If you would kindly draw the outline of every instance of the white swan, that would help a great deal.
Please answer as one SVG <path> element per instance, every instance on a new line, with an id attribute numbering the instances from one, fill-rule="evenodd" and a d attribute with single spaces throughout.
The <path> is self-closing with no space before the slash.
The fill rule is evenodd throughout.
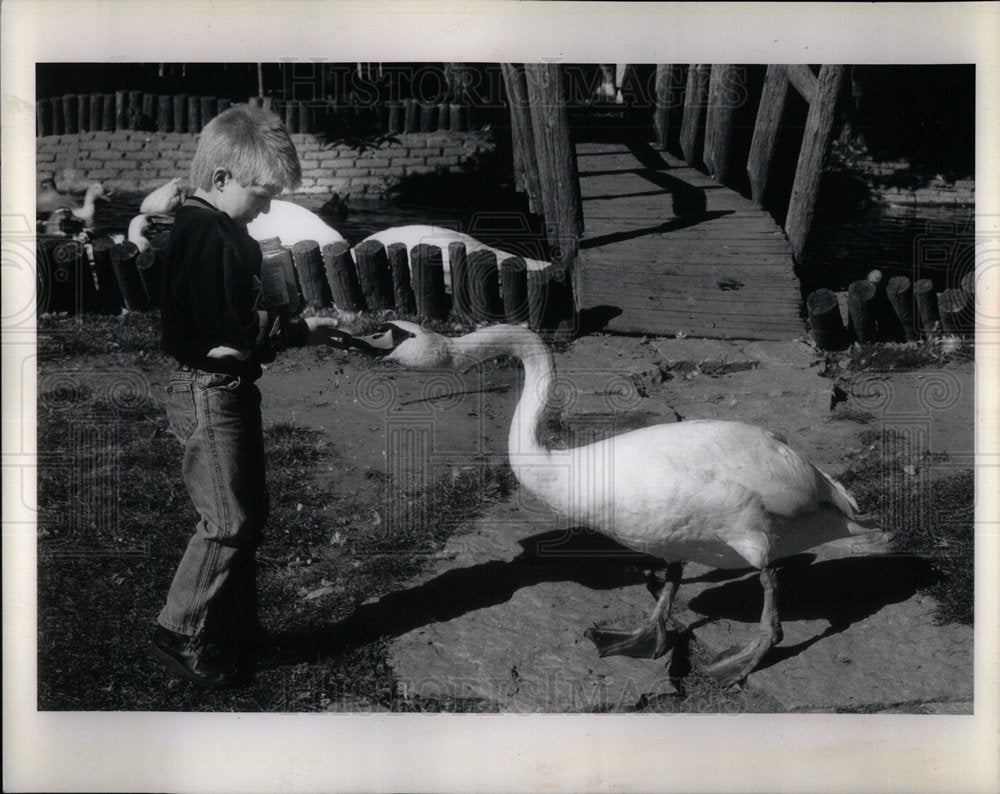
<path id="1" fill-rule="evenodd" d="M 391 350 L 386 359 L 410 368 L 462 370 L 494 356 L 508 354 L 521 359 L 525 372 L 524 386 L 509 432 L 509 460 L 516 477 L 526 489 L 575 524 L 587 526 L 633 550 L 666 559 L 669 582 L 647 622 L 636 631 L 588 630 L 600 653 L 658 657 L 668 649 L 667 623 L 679 627 L 670 614 L 684 559 L 722 568 L 759 568 L 765 602 L 758 631 L 746 648 L 730 650 L 705 671 L 731 684 L 751 673 L 782 635 L 775 603 L 774 561 L 836 539 L 845 553 L 858 554 L 886 552 L 888 535 L 861 522 L 855 501 L 840 484 L 818 469 L 769 431 L 739 422 L 704 420 L 664 424 L 632 431 L 580 447 L 552 450 L 539 443 L 538 430 L 552 389 L 554 374 L 552 356 L 538 336 L 521 326 L 495 325 L 452 340 L 412 323 L 394 320 L 373 342 Z"/>
<path id="2" fill-rule="evenodd" d="M 290 247 L 299 241 L 310 240 L 315 241 L 321 248 L 330 243 L 344 241 L 343 236 L 327 224 L 316 214 L 306 208 L 289 201 L 273 199 L 268 211 L 257 216 L 247 227 L 248 233 L 258 242 L 273 238 L 279 238 L 283 246 Z"/>
<path id="3" fill-rule="evenodd" d="M 451 229 L 429 225 L 410 225 L 398 227 L 391 227 L 368 236 L 364 240 L 376 240 L 386 247 L 393 243 L 404 243 L 409 253 L 416 244 L 426 244 L 441 247 L 446 287 L 451 284 L 449 245 L 454 242 L 465 243 L 467 255 L 479 250 L 490 250 L 496 255 L 498 265 L 507 258 L 516 254 L 488 246 L 471 236 Z M 527 270 L 542 270 L 550 266 L 547 261 L 525 258 Z"/>

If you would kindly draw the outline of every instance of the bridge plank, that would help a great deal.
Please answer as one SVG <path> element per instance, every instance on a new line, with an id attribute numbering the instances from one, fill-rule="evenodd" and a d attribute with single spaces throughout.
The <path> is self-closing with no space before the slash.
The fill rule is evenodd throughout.
<path id="1" fill-rule="evenodd" d="M 799 286 L 794 274 L 790 244 L 768 213 L 745 197 L 712 181 L 704 173 L 669 155 L 649 149 L 611 143 L 591 143 L 577 145 L 581 192 L 586 224 L 580 247 L 577 287 L 580 308 L 616 306 L 621 312 L 607 322 L 606 331 L 673 335 L 677 333 L 714 338 L 789 339 L 804 334 Z"/>

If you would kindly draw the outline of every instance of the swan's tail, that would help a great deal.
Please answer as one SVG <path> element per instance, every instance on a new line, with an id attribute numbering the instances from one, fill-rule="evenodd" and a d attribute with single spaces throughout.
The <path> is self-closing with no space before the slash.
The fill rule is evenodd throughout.
<path id="1" fill-rule="evenodd" d="M 830 542 L 831 546 L 853 555 L 884 554 L 892 551 L 892 533 L 883 530 L 872 515 L 860 514 L 857 503 L 843 485 L 821 470 L 817 469 L 827 487 L 824 501 L 831 503 L 847 517 L 846 526 L 849 536 Z"/>

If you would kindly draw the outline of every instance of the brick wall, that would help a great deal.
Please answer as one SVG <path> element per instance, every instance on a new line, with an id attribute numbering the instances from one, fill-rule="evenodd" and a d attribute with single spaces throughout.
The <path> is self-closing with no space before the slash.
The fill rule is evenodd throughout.
<path id="1" fill-rule="evenodd" d="M 303 183 L 299 193 L 338 193 L 346 197 L 382 197 L 400 177 L 460 168 L 478 155 L 492 151 L 494 145 L 491 135 L 484 133 L 432 132 L 395 135 L 397 142 L 360 152 L 346 145 L 328 145 L 308 134 L 292 134 L 302 166 Z M 36 170 L 39 180 L 65 169 L 73 169 L 80 180 L 103 182 L 106 187 L 120 190 L 147 191 L 176 176 L 187 180 L 190 162 L 196 148 L 197 136 L 190 134 L 132 131 L 120 131 L 44 136 L 36 139 Z"/>

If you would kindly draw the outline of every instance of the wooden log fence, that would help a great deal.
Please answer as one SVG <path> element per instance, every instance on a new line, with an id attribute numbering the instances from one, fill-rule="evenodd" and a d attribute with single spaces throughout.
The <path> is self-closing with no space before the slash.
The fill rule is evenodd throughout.
<path id="1" fill-rule="evenodd" d="M 235 99 L 183 94 L 172 95 L 130 90 L 118 90 L 112 93 L 67 94 L 36 101 L 36 137 L 88 132 L 111 132 L 144 129 L 167 133 L 171 132 L 197 134 L 214 116 L 230 107 Z M 376 132 L 392 134 L 404 133 L 463 132 L 472 131 L 468 104 L 450 103 L 431 104 L 408 99 L 382 103 L 375 108 L 371 122 Z M 359 116 L 358 109 L 331 100 L 299 101 L 277 101 L 270 97 L 250 97 L 246 103 L 266 108 L 281 115 L 289 132 L 307 134 L 321 129 L 357 124 Z"/>

